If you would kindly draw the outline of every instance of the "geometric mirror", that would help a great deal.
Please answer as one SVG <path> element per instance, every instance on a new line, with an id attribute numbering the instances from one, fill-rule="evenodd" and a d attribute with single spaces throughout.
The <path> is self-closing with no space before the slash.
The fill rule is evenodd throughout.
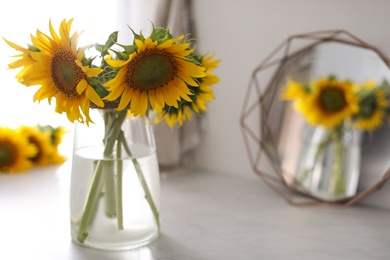
<path id="1" fill-rule="evenodd" d="M 242 132 L 250 163 L 254 171 L 265 183 L 290 204 L 297 205 L 326 205 L 336 207 L 347 207 L 361 200 L 379 189 L 390 177 L 390 129 L 389 124 L 385 123 L 379 128 L 369 132 L 360 132 L 359 139 L 361 149 L 359 153 L 359 177 L 353 180 L 352 185 L 355 185 L 356 192 L 351 196 L 339 200 L 322 197 L 299 188 L 297 184 L 296 168 L 298 163 L 301 146 L 300 137 L 306 124 L 304 118 L 294 110 L 290 104 L 280 99 L 282 89 L 288 80 L 307 82 L 320 77 L 335 74 L 340 78 L 347 78 L 356 82 L 361 82 L 368 79 L 376 81 L 386 80 L 390 83 L 390 62 L 387 57 L 373 47 L 344 30 L 334 30 L 309 33 L 290 36 L 260 63 L 253 71 L 244 101 L 240 121 Z M 270 165 L 265 171 L 264 164 Z"/>

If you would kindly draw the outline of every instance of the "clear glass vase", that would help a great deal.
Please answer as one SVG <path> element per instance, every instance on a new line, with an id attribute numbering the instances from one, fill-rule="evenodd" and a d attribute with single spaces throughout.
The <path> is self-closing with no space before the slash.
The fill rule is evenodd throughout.
<path id="1" fill-rule="evenodd" d="M 88 125 L 77 123 L 75 125 L 70 198 L 71 232 L 72 239 L 76 242 L 87 247 L 108 250 L 123 250 L 136 248 L 147 244 L 156 238 L 159 233 L 159 222 L 160 178 L 153 130 L 147 118 L 129 116 L 126 111 L 117 111 L 110 109 L 92 109 L 91 117 L 94 122 Z"/>
<path id="2" fill-rule="evenodd" d="M 357 130 L 353 130 L 343 127 L 339 127 L 332 129 L 328 129 L 321 127 L 315 127 L 307 126 L 303 133 L 302 144 L 296 179 L 299 189 L 305 193 L 321 200 L 331 202 L 348 199 L 356 195 L 360 172 L 361 138 L 361 132 Z"/>

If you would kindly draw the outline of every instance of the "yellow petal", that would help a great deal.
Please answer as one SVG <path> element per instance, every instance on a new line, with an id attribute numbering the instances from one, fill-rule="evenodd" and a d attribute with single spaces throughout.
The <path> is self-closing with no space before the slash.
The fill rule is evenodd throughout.
<path id="1" fill-rule="evenodd" d="M 172 106 L 176 108 L 178 108 L 177 100 L 176 100 L 171 92 L 168 88 L 164 88 L 162 91 L 162 93 L 164 100 L 167 105 Z"/>
<path id="2" fill-rule="evenodd" d="M 105 60 L 110 66 L 115 67 L 122 67 L 127 63 L 128 63 L 130 59 L 128 60 L 115 60 L 111 59 L 110 55 L 108 55 L 104 58 Z"/>
<path id="3" fill-rule="evenodd" d="M 84 79 L 82 79 L 78 84 L 76 88 L 78 94 L 81 95 L 88 86 L 88 82 Z"/>
<path id="4" fill-rule="evenodd" d="M 103 99 L 110 101 L 116 100 L 124 91 L 124 90 L 128 88 L 127 84 L 125 83 L 123 84 L 115 89 L 116 90 L 112 91 L 111 90 L 112 88 L 109 89 L 111 92 Z"/>
<path id="5" fill-rule="evenodd" d="M 140 114 L 139 111 L 139 106 L 138 102 L 140 98 L 140 95 L 139 90 L 134 90 L 132 99 L 131 100 L 130 109 L 132 113 L 136 116 Z"/>
<path id="6" fill-rule="evenodd" d="M 164 100 L 164 98 L 162 94 L 161 88 L 157 88 L 156 91 L 156 103 L 158 106 L 159 107 L 163 108 L 165 103 Z"/>
<path id="7" fill-rule="evenodd" d="M 145 91 L 142 91 L 139 98 L 140 98 L 139 103 L 139 105 L 140 115 L 143 116 L 145 115 L 148 107 L 148 99 L 147 95 Z"/>
<path id="8" fill-rule="evenodd" d="M 179 77 L 189 85 L 194 86 L 198 86 L 198 84 L 192 77 L 185 73 L 179 71 L 178 74 Z"/>
<path id="9" fill-rule="evenodd" d="M 118 111 L 125 109 L 126 107 L 129 103 L 130 102 L 133 91 L 134 90 L 130 88 L 126 90 L 125 90 L 122 95 L 121 98 L 120 102 L 117 108 L 117 110 L 120 110 Z"/>
<path id="10" fill-rule="evenodd" d="M 95 91 L 92 87 L 88 87 L 86 90 L 86 95 L 89 99 L 90 100 L 95 104 L 100 107 L 104 107 L 104 103 L 100 97 Z"/>
<path id="11" fill-rule="evenodd" d="M 97 68 L 89 68 L 86 73 L 87 76 L 89 77 L 93 77 L 99 75 L 102 71 L 103 73 L 103 69 Z"/>

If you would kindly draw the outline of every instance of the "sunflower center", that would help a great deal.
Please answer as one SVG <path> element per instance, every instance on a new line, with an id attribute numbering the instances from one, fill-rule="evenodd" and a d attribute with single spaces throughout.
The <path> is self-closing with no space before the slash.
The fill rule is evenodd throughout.
<path id="1" fill-rule="evenodd" d="M 3 142 L 1 143 L 0 144 L 0 167 L 9 166 L 13 164 L 15 160 L 17 152 L 16 151 L 13 147 L 13 145 L 7 142 Z"/>
<path id="2" fill-rule="evenodd" d="M 377 101 L 375 97 L 370 97 L 364 100 L 363 100 L 359 106 L 360 108 L 359 113 L 361 117 L 366 118 L 370 118 L 374 113 L 377 110 L 378 106 Z"/>
<path id="3" fill-rule="evenodd" d="M 33 162 L 38 162 L 41 157 L 42 153 L 42 148 L 40 143 L 39 140 L 38 140 L 33 136 L 31 136 L 27 139 L 29 139 L 29 143 L 33 144 L 37 148 L 37 152 L 34 157 L 30 157 L 29 159 Z"/>
<path id="4" fill-rule="evenodd" d="M 68 51 L 61 51 L 54 54 L 51 63 L 51 76 L 54 83 L 56 87 L 61 93 L 70 98 L 78 96 L 76 89 L 77 85 L 85 76 L 82 70 L 75 62 L 77 58 L 72 52 Z"/>
<path id="5" fill-rule="evenodd" d="M 178 67 L 172 55 L 162 50 L 148 49 L 140 53 L 130 62 L 128 66 L 127 77 L 128 84 L 133 87 L 141 90 L 145 90 L 154 89 L 164 85 L 177 76 L 178 71 Z"/>
<path id="6" fill-rule="evenodd" d="M 347 104 L 345 97 L 344 92 L 338 88 L 330 86 L 325 88 L 321 91 L 321 92 L 319 96 L 319 103 L 324 112 L 329 113 L 335 113 L 340 111 L 344 109 Z"/>

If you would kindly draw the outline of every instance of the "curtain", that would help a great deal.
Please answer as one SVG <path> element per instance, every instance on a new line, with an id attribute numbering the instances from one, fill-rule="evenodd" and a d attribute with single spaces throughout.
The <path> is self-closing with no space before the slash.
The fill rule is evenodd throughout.
<path id="1" fill-rule="evenodd" d="M 130 9 L 129 25 L 137 31 L 142 30 L 146 36 L 150 33 L 151 22 L 156 26 L 166 27 L 169 26 L 171 34 L 175 37 L 185 34 L 191 33 L 191 38 L 196 38 L 196 32 L 192 21 L 191 6 L 191 0 L 133 0 L 128 8 Z M 164 121 L 154 125 L 154 129 L 157 149 L 157 154 L 161 170 L 166 171 L 191 166 L 191 152 L 200 144 L 201 120 L 194 116 L 191 121 L 187 121 L 180 127 L 176 125 L 172 128 L 168 127 Z"/>

